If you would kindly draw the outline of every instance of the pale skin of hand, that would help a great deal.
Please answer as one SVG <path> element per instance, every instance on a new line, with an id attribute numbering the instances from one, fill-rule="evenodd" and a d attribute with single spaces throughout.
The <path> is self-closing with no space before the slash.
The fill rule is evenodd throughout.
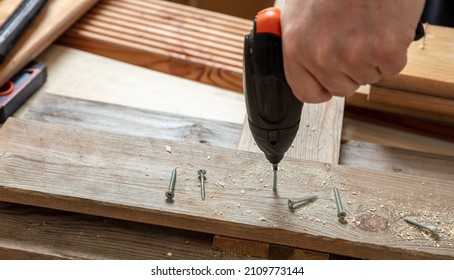
<path id="1" fill-rule="evenodd" d="M 295 96 L 301 101 L 311 103 L 318 103 L 330 100 L 334 96 L 350 96 L 362 85 L 371 84 L 379 81 L 383 77 L 388 77 L 399 73 L 407 63 L 407 50 L 415 35 L 415 31 L 424 7 L 425 0 L 287 0 L 282 10 L 281 19 L 284 65 L 287 80 Z"/>

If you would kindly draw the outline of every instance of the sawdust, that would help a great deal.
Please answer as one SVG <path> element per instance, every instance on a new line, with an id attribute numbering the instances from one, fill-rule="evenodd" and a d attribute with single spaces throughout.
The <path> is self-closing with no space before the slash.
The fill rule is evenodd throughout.
<path id="1" fill-rule="evenodd" d="M 165 148 L 166 152 L 171 153 L 172 151 L 172 147 L 169 145 L 165 145 Z"/>

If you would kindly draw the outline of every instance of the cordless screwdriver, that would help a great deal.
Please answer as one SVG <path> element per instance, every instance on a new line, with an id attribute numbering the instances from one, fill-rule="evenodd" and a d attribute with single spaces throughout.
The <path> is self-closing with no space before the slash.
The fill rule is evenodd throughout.
<path id="1" fill-rule="evenodd" d="M 253 28 L 250 33 L 245 36 L 244 45 L 243 80 L 244 92 L 250 130 L 254 139 L 258 146 L 264 153 L 267 160 L 272 164 L 273 176 L 273 189 L 277 190 L 277 175 L 278 165 L 292 144 L 298 130 L 303 103 L 295 97 L 285 78 L 282 53 L 282 45 L 280 21 L 280 10 L 276 8 L 268 8 L 259 12 L 255 17 Z"/>
<path id="2" fill-rule="evenodd" d="M 273 173 L 273 190 L 277 189 L 277 175 L 278 165 L 291 145 L 298 131 L 301 113 L 303 105 L 293 94 L 286 80 L 283 66 L 282 45 L 280 18 L 281 11 L 277 8 L 268 8 L 259 12 L 255 17 L 253 28 L 250 33 L 245 36 L 244 45 L 243 78 L 243 83 L 249 126 L 254 139 L 260 149 L 264 152 L 265 156 L 272 165 Z M 419 21 L 415 34 L 414 40 L 416 41 L 425 36 L 423 25 Z"/>

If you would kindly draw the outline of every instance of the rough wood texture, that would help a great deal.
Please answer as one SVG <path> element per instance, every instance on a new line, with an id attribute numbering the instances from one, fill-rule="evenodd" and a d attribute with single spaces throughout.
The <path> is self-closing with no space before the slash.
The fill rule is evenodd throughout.
<path id="1" fill-rule="evenodd" d="M 55 40 L 80 17 L 97 2 L 93 0 L 82 0 L 78 1 L 68 0 L 50 0 L 49 2 L 40 14 L 34 21 L 11 52 L 8 57 L 0 66 L 0 85 L 2 85 L 28 63 L 35 58 Z"/>
<path id="2" fill-rule="evenodd" d="M 454 28 L 445 27 L 430 25 L 426 31 L 425 49 L 421 49 L 422 40 L 412 43 L 408 51 L 408 61 L 406 66 L 400 74 L 390 78 L 382 79 L 376 86 L 417 93 L 454 99 L 454 82 L 452 78 L 454 75 L 454 44 Z"/>
<path id="3" fill-rule="evenodd" d="M 452 181 L 385 173 L 305 161 L 286 159 L 285 168 L 280 172 L 282 185 L 276 194 L 267 184 L 268 166 L 258 154 L 176 143 L 168 141 L 106 133 L 10 118 L 0 132 L 0 196 L 7 201 L 92 214 L 229 236 L 233 237 L 364 258 L 454 258 L 453 238 L 454 222 L 452 215 L 454 195 Z M 341 188 L 348 216 L 347 225 L 337 221 L 332 192 L 334 186 Z M 318 200 L 292 212 L 287 209 L 287 199 L 313 192 L 321 196 Z M 424 223 L 439 226 L 439 236 L 435 239 L 404 222 L 402 217 L 412 217 Z M 179 167 L 175 200 L 171 202 L 165 200 L 164 194 L 170 172 L 175 167 Z M 207 199 L 202 202 L 196 173 L 199 168 L 207 169 Z M 165 145 L 173 145 L 172 153 L 166 152 Z"/>
<path id="4" fill-rule="evenodd" d="M 208 234 L 185 231 L 144 224 L 67 212 L 1 202 L 0 207 L 0 254 L 0 259 L 138 259 L 240 259 L 245 257 L 231 254 L 224 254 L 211 249 L 212 236 Z"/>
<path id="5" fill-rule="evenodd" d="M 346 105 L 348 106 L 367 109 L 373 111 L 377 111 L 399 115 L 408 117 L 412 117 L 417 118 L 428 121 L 429 120 L 437 123 L 444 124 L 449 124 L 454 125 L 454 117 L 448 115 L 437 113 L 431 112 L 424 109 L 424 105 L 413 109 L 406 106 L 405 103 L 399 103 L 392 101 L 392 104 L 388 103 L 386 104 L 379 102 L 375 102 L 369 99 L 369 94 L 356 93 L 346 99 Z M 431 96 L 415 94 L 412 94 L 412 96 L 417 95 L 426 97 L 431 98 Z M 346 110 L 348 113 L 349 109 L 347 106 Z M 451 101 L 445 98 L 442 100 Z M 386 89 L 381 87 L 380 90 Z M 390 96 L 391 100 L 394 97 Z M 409 103 L 412 103 L 411 98 Z M 375 89 L 379 89 L 376 86 Z M 433 97 L 439 99 L 441 98 Z M 405 102 L 409 101 L 407 99 Z"/>
<path id="6" fill-rule="evenodd" d="M 339 158 L 339 154 L 343 117 L 343 113 L 344 99 L 336 97 L 329 101 L 321 104 L 304 104 L 299 130 L 292 146 L 287 153 L 285 157 L 299 158 L 297 159 L 320 161 L 330 163 L 337 163 Z M 238 145 L 238 149 L 246 151 L 262 153 L 254 141 L 251 134 L 246 116 L 241 136 Z"/>
<path id="7" fill-rule="evenodd" d="M 242 124 L 244 120 L 245 109 L 243 96 L 231 91 L 162 73 L 81 51 L 56 45 L 54 45 L 38 58 L 49 65 L 48 71 L 49 75 L 48 80 L 43 87 L 42 91 L 69 97 L 83 99 L 160 112 L 167 112 L 178 115 Z"/>
<path id="8" fill-rule="evenodd" d="M 269 257 L 269 250 L 270 244 L 266 243 L 255 241 L 239 239 L 222 236 L 214 236 L 212 247 L 216 250 L 224 252 L 231 253 L 248 256 L 256 257 L 265 259 Z"/>
<path id="9" fill-rule="evenodd" d="M 169 2 L 154 0 L 123 0 L 117 1 L 103 0 L 76 24 L 58 41 L 62 44 L 148 68 L 237 91 L 242 92 L 242 47 L 245 34 L 249 32 L 252 25 L 252 21 Z"/>
<path id="10" fill-rule="evenodd" d="M 393 106 L 406 109 L 420 111 L 423 113 L 429 112 L 429 113 L 442 115 L 450 118 L 454 118 L 454 99 L 439 97 L 428 95 L 415 93 L 399 90 L 390 89 L 379 87 L 371 87 L 368 99 L 369 101 L 382 104 L 386 106 Z M 454 95 L 454 88 L 453 90 L 453 97 Z"/>
<path id="11" fill-rule="evenodd" d="M 376 124 L 368 120 L 361 118 L 344 117 L 343 121 L 342 140 L 353 140 L 376 144 L 391 147 L 399 148 L 414 151 L 439 154 L 440 155 L 454 156 L 454 142 L 447 140 L 442 140 L 427 136 L 417 134 L 379 124 Z"/>
<path id="12" fill-rule="evenodd" d="M 454 156 L 438 155 L 434 154 L 411 151 L 405 149 L 401 149 L 388 147 L 356 141 L 346 141 L 342 143 L 340 159 L 339 163 L 348 166 L 378 170 L 389 172 L 395 172 L 418 176 L 422 176 L 432 178 L 438 178 L 454 182 Z"/>
<path id="13" fill-rule="evenodd" d="M 59 124 L 69 125 L 98 130 L 139 136 L 145 136 L 176 141 L 183 141 L 187 143 L 198 143 L 227 148 L 236 148 L 236 144 L 238 140 L 241 129 L 240 125 L 226 122 L 189 117 L 166 113 L 133 108 L 105 103 L 73 98 L 57 95 L 47 93 L 43 93 L 38 96 L 22 118 L 44 122 Z"/>

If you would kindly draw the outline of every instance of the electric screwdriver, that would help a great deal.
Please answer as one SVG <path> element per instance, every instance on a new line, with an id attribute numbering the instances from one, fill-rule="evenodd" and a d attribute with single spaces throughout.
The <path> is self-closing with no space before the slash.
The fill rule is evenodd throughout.
<path id="1" fill-rule="evenodd" d="M 244 45 L 243 78 L 243 85 L 250 130 L 255 141 L 273 167 L 273 190 L 277 189 L 277 175 L 278 165 L 291 145 L 298 131 L 301 113 L 303 105 L 293 94 L 286 80 L 283 66 L 282 45 L 280 18 L 280 8 L 268 8 L 259 12 L 255 17 L 253 28 L 250 33 L 245 36 Z M 415 42 L 426 35 L 420 21 L 415 32 Z"/>
<path id="2" fill-rule="evenodd" d="M 253 28 L 250 33 L 245 36 L 244 45 L 243 80 L 244 92 L 249 124 L 252 135 L 259 148 L 263 151 L 268 161 L 272 164 L 273 174 L 273 190 L 277 189 L 277 175 L 278 165 L 291 145 L 297 133 L 303 104 L 294 95 L 285 78 L 282 53 L 282 45 L 280 21 L 280 10 L 276 8 L 267 8 L 256 15 Z"/>

